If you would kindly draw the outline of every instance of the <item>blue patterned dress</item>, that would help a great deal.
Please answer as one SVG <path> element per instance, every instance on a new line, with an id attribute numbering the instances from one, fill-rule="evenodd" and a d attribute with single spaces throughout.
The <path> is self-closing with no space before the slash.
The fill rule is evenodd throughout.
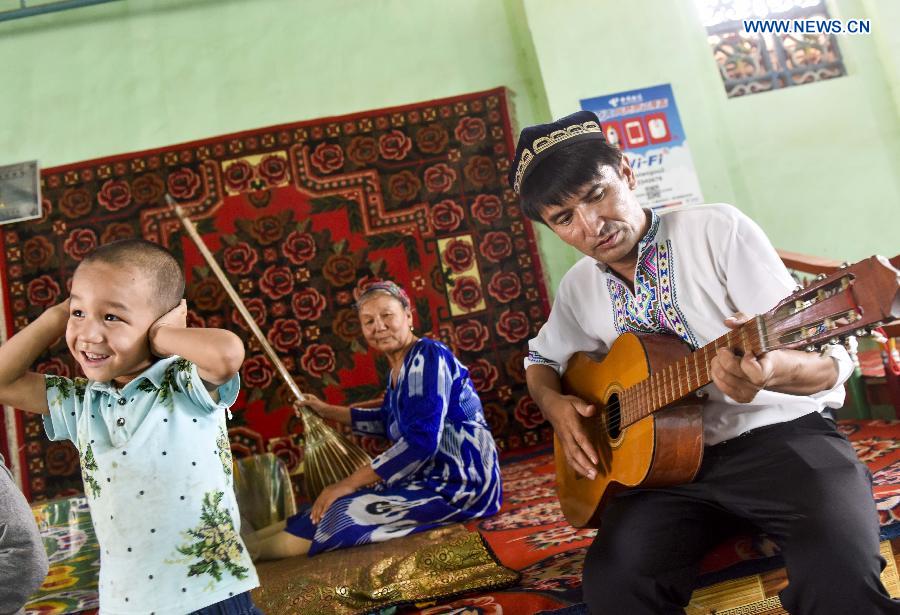
<path id="1" fill-rule="evenodd" d="M 286 531 L 312 541 L 309 554 L 351 546 L 383 541 L 446 524 L 494 514 L 500 509 L 502 488 L 495 444 L 484 417 L 483 409 L 467 370 L 443 344 L 423 337 L 408 351 L 395 386 L 389 381 L 383 404 L 379 409 L 351 408 L 353 432 L 384 436 L 394 444 L 371 462 L 383 482 L 372 488 L 362 489 L 337 500 L 330 506 L 317 526 L 312 524 L 308 513 L 293 516 L 288 521 Z"/>

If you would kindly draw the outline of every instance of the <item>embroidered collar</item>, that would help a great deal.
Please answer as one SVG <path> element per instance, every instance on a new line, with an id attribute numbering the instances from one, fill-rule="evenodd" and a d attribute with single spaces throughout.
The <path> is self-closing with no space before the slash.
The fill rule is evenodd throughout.
<path id="1" fill-rule="evenodd" d="M 159 359 L 131 381 L 127 383 L 124 387 L 119 387 L 112 382 L 91 381 L 88 387 L 93 391 L 114 395 L 127 389 L 134 387 L 142 379 L 148 379 L 156 388 L 160 388 L 167 368 L 180 357 L 175 356 L 164 359 Z"/>
<path id="2" fill-rule="evenodd" d="M 648 229 L 642 238 L 638 241 L 638 261 L 640 261 L 642 256 L 649 246 L 652 246 L 659 228 L 661 217 L 652 209 L 643 209 L 649 213 L 651 217 Z M 596 260 L 596 265 L 599 270 L 605 273 L 610 269 L 607 264 Z"/>

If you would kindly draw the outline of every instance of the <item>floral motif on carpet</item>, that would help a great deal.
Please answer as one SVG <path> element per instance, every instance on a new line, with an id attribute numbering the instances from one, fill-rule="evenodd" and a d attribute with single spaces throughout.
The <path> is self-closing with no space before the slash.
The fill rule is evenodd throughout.
<path id="1" fill-rule="evenodd" d="M 522 216 L 506 177 L 513 141 L 505 88 L 441 100 L 346 116 L 276 126 L 148 151 L 83 162 L 42 171 L 43 215 L 39 220 L 7 225 L 0 234 L 8 332 L 15 333 L 65 296 L 76 265 L 98 245 L 120 238 L 143 237 L 170 247 L 182 260 L 188 280 L 189 325 L 231 328 L 243 337 L 248 349 L 229 437 L 237 456 L 274 451 L 294 471 L 302 459 L 302 425 L 293 415 L 286 387 L 163 198 L 167 192 L 187 211 L 254 318 L 301 388 L 337 403 L 353 403 L 381 396 L 386 363 L 366 348 L 353 307 L 361 283 L 387 277 L 403 285 L 413 297 L 416 332 L 445 342 L 467 366 L 484 402 L 487 419 L 501 449 L 514 449 L 548 440 L 549 428 L 526 391 L 522 364 L 527 342 L 545 320 L 549 306 L 531 223 Z M 82 491 L 77 455 L 70 444 L 47 442 L 39 417 L 16 415 L 16 439 L 7 448 L 20 451 L 29 497 L 43 499 Z M 73 377 L 78 368 L 60 342 L 37 361 L 38 370 Z M 361 444 L 375 454 L 382 443 L 366 437 Z"/>

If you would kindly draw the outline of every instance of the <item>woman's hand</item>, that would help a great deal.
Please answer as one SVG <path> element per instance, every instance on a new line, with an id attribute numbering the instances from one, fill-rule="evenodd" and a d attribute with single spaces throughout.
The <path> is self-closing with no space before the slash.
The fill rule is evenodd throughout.
<path id="1" fill-rule="evenodd" d="M 351 494 L 356 491 L 356 488 L 349 484 L 344 480 L 327 487 L 322 491 L 315 501 L 311 510 L 310 516 L 313 524 L 318 525 L 318 524 L 328 509 L 337 499 Z"/>
<path id="2" fill-rule="evenodd" d="M 295 401 L 294 404 L 297 408 L 308 407 L 321 417 L 328 418 L 325 411 L 330 405 L 314 395 L 308 393 L 303 395 L 302 399 Z"/>
<path id="3" fill-rule="evenodd" d="M 302 412 L 306 406 L 323 419 L 334 420 L 347 425 L 352 424 L 351 415 L 351 411 L 349 407 L 330 404 L 311 394 L 303 394 L 302 398 L 293 402 L 293 406 L 298 412 Z"/>
<path id="4" fill-rule="evenodd" d="M 152 354 L 164 358 L 170 356 L 160 350 L 155 342 L 158 331 L 163 327 L 169 326 L 179 328 L 186 328 L 187 308 L 186 300 L 182 299 L 179 304 L 163 315 L 152 324 L 149 330 L 148 335 Z"/>

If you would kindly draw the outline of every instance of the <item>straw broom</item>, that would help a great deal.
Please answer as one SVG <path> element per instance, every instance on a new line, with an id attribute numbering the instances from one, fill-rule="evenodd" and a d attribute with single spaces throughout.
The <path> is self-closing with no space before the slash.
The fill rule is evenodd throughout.
<path id="1" fill-rule="evenodd" d="M 339 481 L 353 473 L 358 468 L 369 463 L 371 459 L 360 447 L 344 438 L 307 407 L 303 405 L 305 397 L 255 321 L 198 233 L 193 223 L 170 196 L 166 194 L 166 200 L 205 259 L 238 311 L 244 319 L 278 373 L 295 397 L 294 412 L 302 419 L 305 437 L 304 472 L 303 482 L 307 497 L 314 500 L 324 488 Z"/>

